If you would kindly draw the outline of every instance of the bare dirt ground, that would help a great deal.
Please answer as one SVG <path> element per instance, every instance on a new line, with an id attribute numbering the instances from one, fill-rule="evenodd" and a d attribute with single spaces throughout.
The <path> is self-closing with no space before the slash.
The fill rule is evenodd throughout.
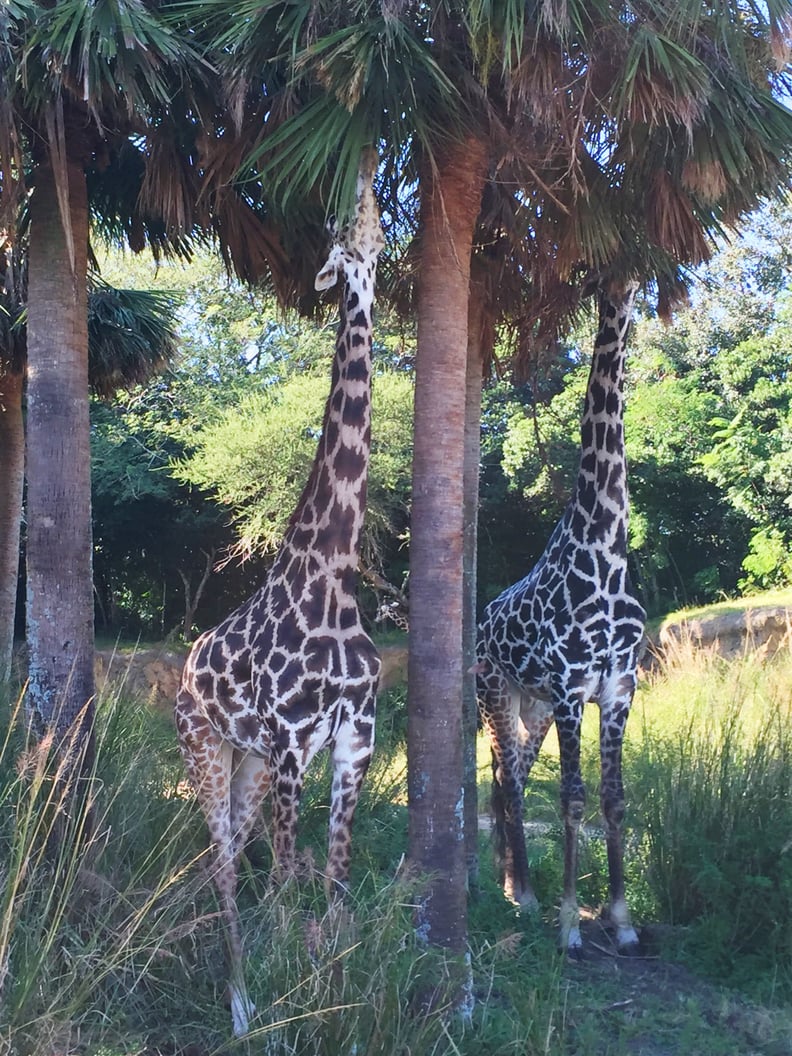
<path id="1" fill-rule="evenodd" d="M 582 959 L 565 964 L 564 979 L 567 989 L 566 1032 L 580 1042 L 569 1051 L 604 1056 L 787 1056 L 792 1055 L 792 1016 L 789 1012 L 765 1008 L 707 982 L 661 954 L 671 929 L 664 926 L 645 926 L 641 931 L 641 956 L 619 956 L 610 934 L 598 919 L 583 920 L 581 929 L 586 951 Z"/>

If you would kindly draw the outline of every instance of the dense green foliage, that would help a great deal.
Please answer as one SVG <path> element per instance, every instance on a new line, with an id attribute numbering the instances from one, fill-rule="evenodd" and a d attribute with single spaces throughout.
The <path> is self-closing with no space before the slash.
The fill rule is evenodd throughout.
<path id="1" fill-rule="evenodd" d="M 228 283 L 217 264 L 207 257 L 185 268 L 166 265 L 154 276 L 139 263 L 111 260 L 105 268 L 112 279 L 123 273 L 128 284 L 156 283 L 180 303 L 181 355 L 175 368 L 146 390 L 94 407 L 93 431 L 97 598 L 106 629 L 160 636 L 187 625 L 209 626 L 249 593 L 274 548 L 305 481 L 320 427 L 334 337 L 333 320 L 321 326 L 282 316 L 266 296 Z M 792 264 L 787 250 L 792 213 L 777 208 L 758 215 L 745 237 L 722 252 L 698 283 L 692 304 L 665 327 L 645 306 L 633 330 L 627 384 L 626 430 L 631 492 L 631 549 L 634 577 L 650 613 L 792 581 L 792 472 L 792 310 L 785 288 Z M 594 327 L 589 320 L 520 387 L 501 382 L 484 388 L 478 597 L 481 604 L 528 571 L 540 553 L 571 491 L 578 462 L 579 420 Z M 365 562 L 399 586 L 407 568 L 413 341 L 383 314 L 377 314 L 375 354 L 373 452 Z M 230 553 L 254 555 L 245 562 L 231 561 L 207 580 L 196 607 L 194 594 L 209 564 L 213 568 Z"/>

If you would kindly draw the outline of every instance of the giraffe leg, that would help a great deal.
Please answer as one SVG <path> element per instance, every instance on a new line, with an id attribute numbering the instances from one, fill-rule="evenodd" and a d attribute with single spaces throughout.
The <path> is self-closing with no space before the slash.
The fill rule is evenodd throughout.
<path id="1" fill-rule="evenodd" d="M 273 874 L 278 881 L 283 882 L 295 873 L 296 865 L 296 834 L 299 806 L 303 785 L 305 766 L 295 750 L 288 748 L 273 752 L 272 767 L 273 780 L 272 787 L 272 831 L 274 862 Z"/>
<path id="2" fill-rule="evenodd" d="M 247 994 L 243 966 L 243 948 L 238 909 L 236 901 L 237 861 L 231 824 L 231 780 L 234 752 L 232 746 L 223 740 L 197 708 L 193 696 L 181 689 L 176 701 L 175 716 L 179 742 L 187 773 L 206 820 L 214 850 L 212 877 L 218 892 L 222 911 L 226 922 L 226 937 L 229 965 L 229 994 L 231 1006 L 233 1031 L 237 1037 L 247 1033 L 250 1019 L 256 1011 Z"/>
<path id="3" fill-rule="evenodd" d="M 625 728 L 632 697 L 632 693 L 600 707 L 600 745 L 602 776 L 601 781 L 601 807 L 605 827 L 609 874 L 609 900 L 608 915 L 616 931 L 617 947 L 626 953 L 636 950 L 640 941 L 632 924 L 625 896 L 622 831 L 625 808 L 622 774 L 622 747 Z"/>
<path id="4" fill-rule="evenodd" d="M 579 956 L 582 946 L 579 925 L 579 910 L 576 893 L 579 832 L 585 808 L 585 791 L 580 770 L 580 729 L 582 717 L 582 701 L 571 701 L 556 709 L 555 714 L 559 741 L 561 770 L 561 804 L 565 836 L 563 893 L 559 912 L 560 944 L 571 956 Z"/>
<path id="5" fill-rule="evenodd" d="M 328 896 L 331 900 L 343 893 L 348 880 L 351 851 L 351 832 L 354 815 L 363 781 L 370 762 L 374 746 L 374 723 L 375 689 L 371 689 L 361 707 L 355 709 L 351 718 L 342 724 L 335 738 L 332 753 L 333 771 L 326 876 Z"/>
<path id="6" fill-rule="evenodd" d="M 231 829 L 234 845 L 234 854 L 237 859 L 244 849 L 252 831 L 263 800 L 270 786 L 271 778 L 271 764 L 269 758 L 235 752 L 230 795 Z"/>
<path id="7" fill-rule="evenodd" d="M 545 701 L 540 701 L 523 694 L 521 698 L 519 735 L 520 739 L 519 768 L 518 777 L 521 793 L 521 805 L 524 805 L 524 794 L 530 772 L 537 758 L 548 731 L 553 723 L 553 711 Z M 525 908 L 530 908 L 524 900 L 521 904 Z M 538 909 L 538 902 L 534 895 L 534 904 Z M 524 842 L 524 828 L 521 824 Z"/>
<path id="8" fill-rule="evenodd" d="M 493 775 L 491 804 L 493 813 L 496 854 L 503 872 L 504 896 L 527 910 L 537 909 L 538 903 L 529 881 L 527 854 L 523 824 L 523 801 L 525 780 L 527 773 L 527 761 L 524 751 L 524 731 L 519 717 L 520 698 L 499 675 L 492 674 L 487 678 L 486 690 L 479 684 L 482 721 L 490 739 Z"/>

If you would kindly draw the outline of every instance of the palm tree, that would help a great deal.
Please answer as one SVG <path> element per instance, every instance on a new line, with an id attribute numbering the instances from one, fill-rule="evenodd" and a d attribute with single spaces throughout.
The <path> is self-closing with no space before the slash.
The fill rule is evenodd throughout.
<path id="1" fill-rule="evenodd" d="M 30 184 L 29 215 L 27 360 L 27 476 L 28 480 L 27 575 L 27 621 L 29 656 L 28 708 L 41 727 L 54 727 L 60 740 L 73 732 L 82 741 L 91 728 L 93 703 L 93 617 L 89 439 L 87 286 L 89 213 L 86 169 L 101 166 L 131 133 L 141 134 L 168 102 L 167 70 L 185 66 L 186 50 L 162 24 L 153 7 L 107 8 L 108 18 L 94 21 L 94 6 L 68 0 L 55 6 L 34 0 L 20 0 L 4 7 L 0 20 L 0 78 L 4 103 L 0 113 L 4 218 L 12 221 L 20 198 Z"/>
<path id="2" fill-rule="evenodd" d="M 410 856 L 419 868 L 438 876 L 422 913 L 423 926 L 432 940 L 461 953 L 467 940 L 461 808 L 462 570 L 462 445 L 467 337 L 467 294 L 472 238 L 488 164 L 479 106 L 480 88 L 464 71 L 471 65 L 468 30 L 458 18 L 447 17 L 444 4 L 308 3 L 301 5 L 241 2 L 233 6 L 212 0 L 200 7 L 209 12 L 218 54 L 227 56 L 232 92 L 242 96 L 250 83 L 268 86 L 268 121 L 259 129 L 253 152 L 269 195 L 286 211 L 296 201 L 321 199 L 327 208 L 343 214 L 351 200 L 360 150 L 372 142 L 384 147 L 381 192 L 388 187 L 391 216 L 397 221 L 411 184 L 421 183 L 421 282 L 418 295 L 418 341 L 411 562 L 412 616 L 410 674 Z M 263 61 L 271 54 L 296 57 L 294 63 Z M 476 99 L 473 121 L 465 121 L 467 99 Z M 426 42 L 433 33 L 441 43 L 441 56 Z M 459 72 L 461 92 L 444 66 Z"/>
<path id="3" fill-rule="evenodd" d="M 54 727 L 61 739 L 76 731 L 78 738 L 91 728 L 93 699 L 93 610 L 91 560 L 87 283 L 89 214 L 93 208 L 108 231 L 127 235 L 132 248 L 187 250 L 185 239 L 197 230 L 220 238 L 233 265 L 248 277 L 275 262 L 281 251 L 247 200 L 230 184 L 205 197 L 200 195 L 206 144 L 230 123 L 215 101 L 210 72 L 190 48 L 188 31 L 164 18 L 171 5 L 154 2 L 85 4 L 82 0 L 14 0 L 0 9 L 0 220 L 10 230 L 20 201 L 29 194 L 27 375 L 28 525 L 27 625 L 30 667 L 28 706 L 43 726 Z M 131 181 L 134 205 L 125 195 Z"/>
<path id="4" fill-rule="evenodd" d="M 10 676 L 17 591 L 24 469 L 23 395 L 26 354 L 25 304 L 26 300 L 26 265 L 23 238 L 0 258 L 0 275 L 3 279 L 0 306 L 0 381 L 3 387 L 0 409 L 0 477 L 10 485 L 3 491 L 0 508 L 0 684 Z M 155 292 L 117 289 L 106 284 L 95 274 L 89 280 L 88 301 L 89 382 L 92 392 L 103 398 L 109 398 L 119 390 L 142 384 L 172 361 L 176 353 L 173 309 L 169 296 Z"/>

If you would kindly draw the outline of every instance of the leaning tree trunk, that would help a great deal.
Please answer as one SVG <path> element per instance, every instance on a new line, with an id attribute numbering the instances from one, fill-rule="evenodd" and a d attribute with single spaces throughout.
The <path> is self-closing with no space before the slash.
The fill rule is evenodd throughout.
<path id="1" fill-rule="evenodd" d="M 27 638 L 29 650 L 29 708 L 39 728 L 53 729 L 59 739 L 75 736 L 75 745 L 89 752 L 93 717 L 94 678 L 93 671 L 94 628 L 93 624 L 87 312 L 87 264 L 88 218 L 86 184 L 82 164 L 68 159 L 68 208 L 72 230 L 73 257 L 58 205 L 55 174 L 47 161 L 37 166 L 35 191 L 31 199 L 28 292 L 27 499 Z"/>
<path id="2" fill-rule="evenodd" d="M 471 140 L 450 147 L 422 184 L 422 250 L 418 321 L 410 562 L 411 617 L 408 676 L 408 749 L 409 859 L 431 878 L 420 914 L 419 931 L 431 942 L 461 954 L 466 948 L 467 922 L 462 743 L 463 497 L 467 323 L 471 248 L 485 172 L 485 152 L 478 142 Z"/>
<path id="3" fill-rule="evenodd" d="M 24 469 L 24 448 L 25 444 L 22 408 L 23 374 L 12 370 L 9 365 L 0 366 L 0 486 L 0 685 L 10 679 L 18 581 L 20 532 L 22 512 Z"/>
<path id="4" fill-rule="evenodd" d="M 463 524 L 463 558 L 464 580 L 463 615 L 463 740 L 466 866 L 469 890 L 477 888 L 479 867 L 478 854 L 477 717 L 476 679 L 471 670 L 476 658 L 477 602 L 477 536 L 479 493 L 480 441 L 482 389 L 482 352 L 485 321 L 484 302 L 485 292 L 481 283 L 471 280 L 469 304 L 465 415 Z"/>

